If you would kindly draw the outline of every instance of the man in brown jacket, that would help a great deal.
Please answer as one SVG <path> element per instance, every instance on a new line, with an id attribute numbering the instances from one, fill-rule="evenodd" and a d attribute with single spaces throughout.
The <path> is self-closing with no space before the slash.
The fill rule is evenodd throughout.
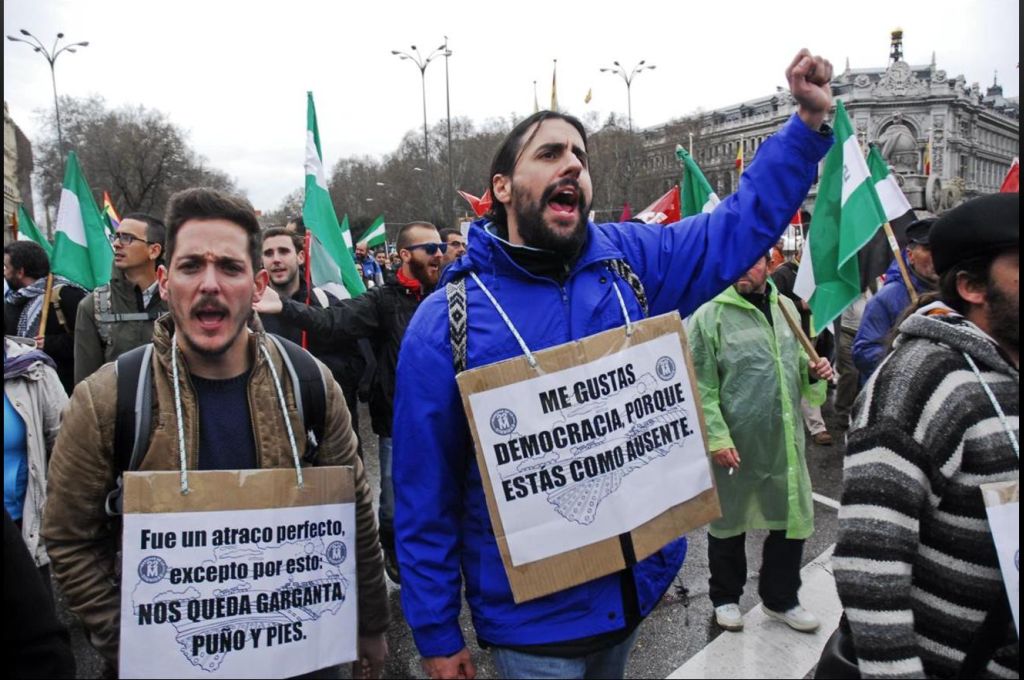
<path id="1" fill-rule="evenodd" d="M 159 290 L 171 313 L 155 323 L 153 344 L 153 427 L 140 470 L 176 470 L 179 466 L 178 426 L 183 428 L 188 468 L 201 470 L 291 467 L 292 455 L 269 361 L 279 377 L 288 375 L 276 346 L 268 341 L 252 308 L 267 287 L 268 274 L 259 267 L 260 234 L 255 215 L 248 202 L 207 189 L 188 189 L 173 196 L 168 207 L 167 263 L 158 270 Z M 105 512 L 105 501 L 120 472 L 113 447 L 117 383 L 115 365 L 107 364 L 76 387 L 50 464 L 49 497 L 43 528 L 55 576 L 71 608 L 84 622 L 93 645 L 116 667 L 119 646 L 120 592 L 119 526 Z M 370 487 L 360 460 L 343 395 L 326 367 L 318 364 L 328 389 L 325 423 L 315 465 L 349 465 L 354 467 L 356 494 L 359 636 L 359 662 L 353 670 L 356 677 L 373 676 L 382 668 L 387 649 L 384 635 L 389 619 L 386 588 Z M 293 405 L 287 408 L 294 431 L 303 431 L 302 417 Z M 287 404 L 295 404 L 291 380 L 280 380 Z M 172 378 L 172 363 L 181 367 L 176 387 Z M 180 399 L 182 423 L 177 420 L 175 399 Z M 301 458 L 307 443 L 296 437 Z"/>

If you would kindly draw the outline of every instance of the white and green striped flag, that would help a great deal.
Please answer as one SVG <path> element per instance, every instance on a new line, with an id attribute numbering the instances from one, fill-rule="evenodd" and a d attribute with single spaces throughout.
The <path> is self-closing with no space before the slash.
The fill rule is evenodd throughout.
<path id="1" fill-rule="evenodd" d="M 344 286 L 353 297 L 365 291 L 365 287 L 356 269 L 351 252 L 352 246 L 351 234 L 347 228 L 343 229 L 339 223 L 330 197 L 323 165 L 317 120 L 312 92 L 307 92 L 307 128 L 305 162 L 305 196 L 303 210 L 303 219 L 308 229 L 313 233 L 337 264 Z"/>
<path id="2" fill-rule="evenodd" d="M 365 231 L 360 240 L 361 242 L 366 243 L 369 248 L 374 248 L 386 244 L 386 227 L 383 215 L 379 215 L 374 221 L 369 228 Z"/>
<path id="3" fill-rule="evenodd" d="M 18 240 L 29 240 L 34 242 L 41 246 L 46 252 L 48 258 L 52 261 L 53 255 L 53 246 L 43 235 L 35 224 L 31 217 L 24 208 L 23 204 L 19 204 L 15 218 L 18 232 Z"/>
<path id="4" fill-rule="evenodd" d="M 859 266 L 857 254 L 887 219 L 853 128 L 842 102 L 837 100 L 834 124 L 836 142 L 825 158 L 810 228 L 793 291 L 809 304 L 812 314 L 812 334 L 816 335 L 842 313 L 861 293 Z"/>
<path id="5" fill-rule="evenodd" d="M 693 158 L 681 145 L 677 145 L 676 150 L 677 157 L 684 166 L 684 175 L 680 184 L 681 198 L 681 217 L 687 217 L 701 213 L 710 213 L 721 201 Z"/>
<path id="6" fill-rule="evenodd" d="M 885 214 L 886 221 L 891 222 L 905 215 L 912 210 L 911 206 L 900 188 L 887 163 L 876 146 L 872 145 L 869 150 L 867 158 L 867 163 L 875 189 Z"/>
<path id="7" fill-rule="evenodd" d="M 73 151 L 68 155 L 62 191 L 56 221 L 56 232 L 51 267 L 54 274 L 61 275 L 87 289 L 92 289 L 107 283 L 110 279 L 113 260 L 113 252 L 102 217 L 78 163 L 76 155 Z"/>

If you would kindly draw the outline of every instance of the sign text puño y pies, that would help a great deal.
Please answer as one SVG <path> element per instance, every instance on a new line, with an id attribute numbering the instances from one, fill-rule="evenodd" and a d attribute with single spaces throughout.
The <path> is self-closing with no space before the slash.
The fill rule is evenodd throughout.
<path id="1" fill-rule="evenodd" d="M 356 659 L 356 537 L 353 474 L 349 467 L 304 468 L 304 487 L 298 489 L 294 469 L 189 472 L 189 495 L 180 494 L 179 472 L 125 473 L 120 664 L 121 677 L 291 677 Z"/>

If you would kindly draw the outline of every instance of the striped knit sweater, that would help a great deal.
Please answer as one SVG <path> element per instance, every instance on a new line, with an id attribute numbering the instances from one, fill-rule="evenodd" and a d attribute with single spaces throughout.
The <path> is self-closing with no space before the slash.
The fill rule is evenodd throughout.
<path id="1" fill-rule="evenodd" d="M 857 400 L 848 440 L 838 538 L 833 560 L 837 589 L 849 618 L 862 677 L 956 677 L 976 630 L 1003 594 L 1001 575 L 979 486 L 984 483 L 1019 479 L 1019 464 L 1007 428 L 1019 440 L 1019 373 L 998 350 L 990 338 L 964 318 L 951 313 L 944 316 L 913 315 L 901 325 L 895 349 L 870 380 Z M 1018 677 L 1019 646 L 1011 619 L 1003 642 L 985 671 L 987 676 Z M 965 354 L 971 357 L 1006 415 L 1005 428 Z"/>

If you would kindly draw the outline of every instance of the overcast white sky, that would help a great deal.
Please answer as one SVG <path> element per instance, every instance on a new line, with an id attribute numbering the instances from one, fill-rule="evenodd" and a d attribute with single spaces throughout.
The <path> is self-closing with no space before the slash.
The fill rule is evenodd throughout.
<path id="1" fill-rule="evenodd" d="M 257 208 L 272 211 L 289 191 L 303 184 L 305 91 L 314 90 L 327 168 L 346 155 L 392 152 L 406 131 L 423 126 L 419 69 L 389 53 L 414 45 L 430 50 L 449 38 L 451 113 L 476 120 L 532 113 L 535 81 L 542 108 L 549 102 L 553 59 L 558 59 L 558 96 L 561 107 L 574 113 L 626 111 L 626 87 L 621 79 L 598 71 L 616 59 L 628 68 L 643 58 L 658 69 L 638 75 L 632 86 L 634 123 L 646 127 L 700 108 L 710 109 L 770 93 L 785 83 L 783 71 L 800 46 L 825 55 L 840 69 L 848 57 L 852 68 L 881 67 L 887 63 L 890 30 L 902 27 L 906 61 L 927 64 L 935 51 L 939 68 L 987 87 L 997 69 L 1006 97 L 1019 94 L 1019 9 L 1017 0 L 898 1 L 857 0 L 843 3 L 758 1 L 676 2 L 637 0 L 610 3 L 537 1 L 359 2 L 180 0 L 169 2 L 130 0 L 4 0 L 4 33 L 28 29 L 49 45 L 59 30 L 71 41 L 89 40 L 91 45 L 57 60 L 57 86 L 62 96 L 104 95 L 109 105 L 140 104 L 163 111 L 188 132 L 194 148 L 237 180 Z M 33 141 L 38 131 L 38 111 L 50 112 L 52 99 L 48 65 L 26 45 L 4 40 L 4 96 L 14 119 Z M 444 59 L 437 59 L 426 71 L 428 123 L 445 117 Z M 583 103 L 590 87 L 593 101 Z"/>

